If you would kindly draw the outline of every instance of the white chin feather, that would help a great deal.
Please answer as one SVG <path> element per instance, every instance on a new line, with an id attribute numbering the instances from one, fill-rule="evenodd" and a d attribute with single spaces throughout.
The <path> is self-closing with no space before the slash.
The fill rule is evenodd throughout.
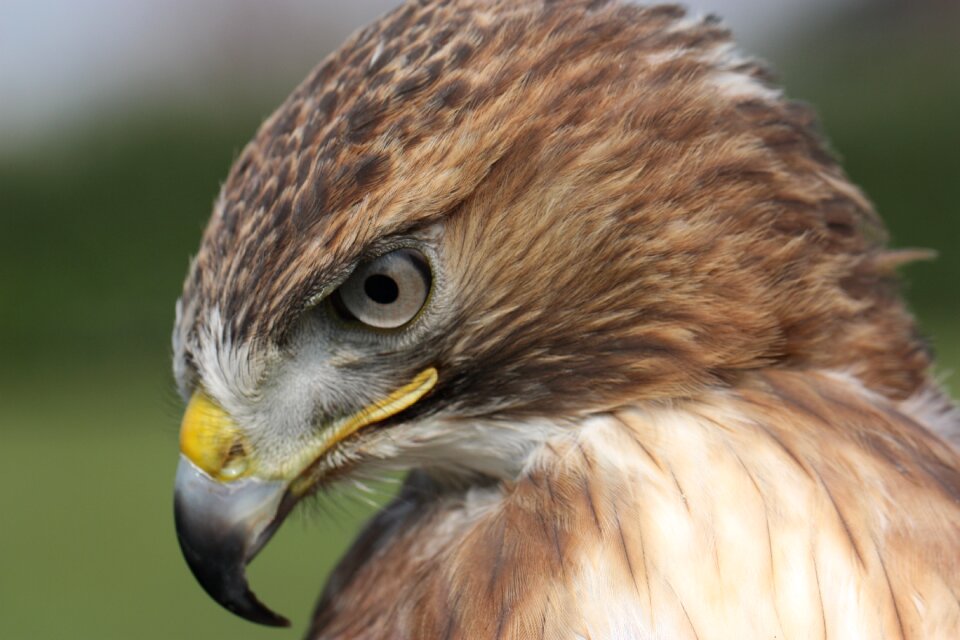
<path id="1" fill-rule="evenodd" d="M 374 471 L 404 471 L 412 469 L 425 469 L 435 474 L 458 476 L 482 475 L 501 480 L 510 480 L 518 477 L 527 465 L 532 453 L 548 439 L 573 431 L 573 423 L 559 420 L 535 419 L 516 421 L 453 419 L 435 417 L 416 422 L 369 433 L 362 443 L 358 443 L 355 453 L 361 454 L 366 461 L 363 465 Z"/>

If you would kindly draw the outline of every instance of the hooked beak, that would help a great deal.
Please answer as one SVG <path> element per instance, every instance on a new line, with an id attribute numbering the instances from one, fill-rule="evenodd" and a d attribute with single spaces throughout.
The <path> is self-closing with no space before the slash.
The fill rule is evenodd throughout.
<path id="1" fill-rule="evenodd" d="M 309 492 L 315 481 L 309 474 L 315 463 L 337 444 L 365 426 L 381 421 L 411 406 L 432 389 L 438 379 L 436 369 L 429 368 L 383 399 L 324 429 L 310 455 L 293 465 L 289 477 L 261 477 L 255 456 L 241 430 L 218 404 L 201 391 L 195 393 L 188 406 L 181 426 L 180 443 L 181 454 L 175 481 L 174 515 L 178 540 L 185 559 L 197 581 L 214 600 L 233 613 L 253 622 L 271 626 L 289 626 L 289 621 L 262 604 L 248 586 L 244 569 L 269 540 L 302 496 Z"/>
<path id="2" fill-rule="evenodd" d="M 289 626 L 289 621 L 263 605 L 248 587 L 244 568 L 272 536 L 296 501 L 287 492 L 283 482 L 244 478 L 232 483 L 217 482 L 182 454 L 176 472 L 174 507 L 176 532 L 183 555 L 198 582 L 213 599 L 235 614 L 253 622 L 271 626 Z"/>

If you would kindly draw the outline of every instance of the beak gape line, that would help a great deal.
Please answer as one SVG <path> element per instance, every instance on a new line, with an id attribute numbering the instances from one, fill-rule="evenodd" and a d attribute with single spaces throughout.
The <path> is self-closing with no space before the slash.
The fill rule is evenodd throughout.
<path id="1" fill-rule="evenodd" d="M 197 581 L 214 600 L 235 614 L 253 622 L 273 626 L 289 626 L 289 621 L 266 607 L 249 588 L 244 569 L 272 536 L 302 496 L 310 490 L 310 478 L 300 476 L 332 448 L 364 427 L 384 420 L 415 404 L 435 386 L 438 378 L 436 369 L 431 367 L 418 374 L 412 381 L 382 399 L 324 429 L 316 451 L 307 464 L 291 478 L 257 478 L 254 456 L 240 430 L 219 405 L 199 390 L 190 401 L 181 428 L 181 454 L 175 481 L 174 514 L 178 540 L 185 559 Z"/>

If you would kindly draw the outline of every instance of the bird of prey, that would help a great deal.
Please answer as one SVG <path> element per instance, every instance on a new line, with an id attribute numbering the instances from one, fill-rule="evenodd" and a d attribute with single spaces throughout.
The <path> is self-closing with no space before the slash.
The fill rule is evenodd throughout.
<path id="1" fill-rule="evenodd" d="M 883 223 L 828 150 L 809 108 L 786 99 L 762 65 L 740 54 L 717 19 L 691 17 L 680 8 L 598 0 L 425 0 L 408 2 L 357 34 L 311 73 L 242 151 L 223 186 L 178 303 L 173 343 L 175 377 L 188 404 L 181 428 L 174 515 L 182 553 L 202 587 L 224 607 L 257 623 L 284 624 L 248 587 L 244 569 L 301 498 L 343 481 L 404 471 L 408 475 L 397 497 L 366 526 L 329 580 L 312 619 L 310 638 L 927 639 L 960 638 L 960 457 L 955 441 L 959 414 L 931 375 L 932 359 L 897 289 L 895 268 L 916 253 L 887 250 Z"/>

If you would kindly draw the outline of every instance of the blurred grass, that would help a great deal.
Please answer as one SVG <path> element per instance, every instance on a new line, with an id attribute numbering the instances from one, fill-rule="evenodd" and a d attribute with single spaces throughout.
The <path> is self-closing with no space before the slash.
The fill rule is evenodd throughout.
<path id="1" fill-rule="evenodd" d="M 174 537 L 171 506 L 180 406 L 169 379 L 168 340 L 175 298 L 219 185 L 233 159 L 267 110 L 261 105 L 233 104 L 222 112 L 145 114 L 126 122 L 105 122 L 80 136 L 35 149 L 25 157 L 0 159 L 0 488 L 0 638 L 91 638 L 296 637 L 247 624 L 220 610 L 200 590 L 183 563 Z M 953 39 L 909 32 L 891 39 L 883 32 L 845 28 L 820 34 L 792 54 L 773 55 L 791 94 L 816 104 L 850 175 L 874 200 L 891 229 L 894 246 L 929 246 L 940 250 L 940 260 L 907 268 L 908 292 L 945 370 L 960 367 L 960 245 L 959 84 L 960 53 Z M 251 585 L 265 601 L 293 619 L 299 636 L 325 576 L 368 510 L 352 506 L 318 518 L 292 518 L 251 568 Z M 278 104 L 283 96 L 264 96 L 264 104 Z M 956 376 L 949 381 L 955 394 L 960 390 Z"/>
<path id="2" fill-rule="evenodd" d="M 141 362 L 126 370 L 65 370 L 5 388 L 0 420 L 4 426 L 0 480 L 0 511 L 3 515 L 0 573 L 0 638 L 229 638 L 301 637 L 325 577 L 370 509 L 353 499 L 326 500 L 322 517 L 312 517 L 310 507 L 293 515 L 249 570 L 251 585 L 262 600 L 293 619 L 295 634 L 259 628 L 225 612 L 201 591 L 182 560 L 173 530 L 171 489 L 177 456 L 177 407 L 162 400 L 166 381 L 165 362 L 159 361 L 152 368 Z"/>

